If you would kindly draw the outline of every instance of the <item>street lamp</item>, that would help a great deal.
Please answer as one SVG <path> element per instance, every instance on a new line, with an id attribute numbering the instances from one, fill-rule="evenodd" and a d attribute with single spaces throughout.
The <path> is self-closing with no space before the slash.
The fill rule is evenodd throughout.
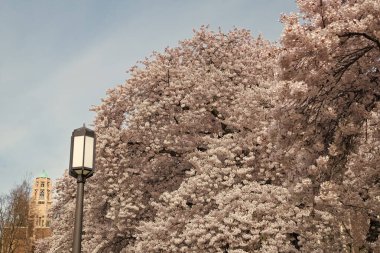
<path id="1" fill-rule="evenodd" d="M 70 159 L 69 170 L 69 174 L 77 179 L 77 190 L 76 203 L 75 220 L 73 240 L 73 253 L 80 253 L 81 251 L 82 228 L 83 210 L 84 188 L 85 180 L 93 175 L 95 164 L 95 144 L 96 140 L 95 133 L 93 130 L 86 128 L 84 124 L 83 127 L 76 129 L 72 132 L 71 141 Z"/>

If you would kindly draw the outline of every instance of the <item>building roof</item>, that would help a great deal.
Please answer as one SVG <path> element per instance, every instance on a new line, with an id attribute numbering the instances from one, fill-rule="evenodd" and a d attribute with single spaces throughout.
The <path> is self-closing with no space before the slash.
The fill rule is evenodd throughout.
<path id="1" fill-rule="evenodd" d="M 40 174 L 41 175 L 37 177 L 41 178 L 49 178 L 45 170 L 43 170 L 44 171 Z"/>

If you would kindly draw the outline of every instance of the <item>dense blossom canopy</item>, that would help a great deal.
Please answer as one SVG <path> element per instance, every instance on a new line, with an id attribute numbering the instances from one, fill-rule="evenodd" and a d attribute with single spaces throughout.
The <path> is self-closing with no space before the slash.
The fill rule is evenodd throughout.
<path id="1" fill-rule="evenodd" d="M 297 252 L 373 252 L 380 251 L 380 172 L 378 168 L 380 150 L 379 113 L 380 85 L 379 81 L 380 63 L 380 2 L 368 0 L 299 0 L 300 14 L 281 17 L 285 26 L 280 48 L 261 38 L 253 39 L 248 31 L 236 29 L 228 33 L 210 31 L 205 26 L 194 32 L 194 38 L 180 42 L 178 47 L 168 48 L 162 53 L 155 53 L 130 70 L 131 76 L 125 84 L 108 91 L 107 96 L 94 110 L 97 114 L 94 125 L 98 136 L 97 155 L 97 172 L 86 184 L 86 191 L 83 247 L 84 252 Z M 57 202 L 54 208 L 53 239 L 38 245 L 41 252 L 48 248 L 50 252 L 69 252 L 71 246 L 75 185 L 66 174 L 57 184 Z"/>

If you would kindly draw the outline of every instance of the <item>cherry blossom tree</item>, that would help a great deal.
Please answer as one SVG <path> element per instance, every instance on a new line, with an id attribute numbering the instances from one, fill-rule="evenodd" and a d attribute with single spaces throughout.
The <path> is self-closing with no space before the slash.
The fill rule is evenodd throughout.
<path id="1" fill-rule="evenodd" d="M 374 162 L 378 161 L 378 139 L 376 135 L 378 123 L 378 103 L 380 98 L 379 73 L 380 46 L 378 17 L 380 12 L 380 2 L 363 0 L 355 1 L 325 1 L 307 0 L 298 2 L 301 14 L 282 17 L 285 27 L 282 38 L 283 52 L 281 56 L 282 79 L 290 82 L 283 90 L 283 99 L 287 101 L 278 111 L 281 126 L 278 138 L 284 152 L 279 155 L 284 170 L 293 170 L 286 175 L 296 182 L 308 177 L 311 181 L 311 195 L 309 203 L 315 210 L 329 212 L 338 222 L 331 229 L 337 237 L 336 241 L 344 242 L 341 247 L 349 251 L 357 252 L 361 251 L 372 252 L 379 250 L 379 200 L 376 196 L 380 186 L 377 180 L 379 173 Z"/>
<path id="2" fill-rule="evenodd" d="M 103 199 L 94 200 L 100 196 L 95 194 L 92 202 L 100 203 L 91 210 L 93 219 L 102 220 L 108 229 L 101 231 L 96 227 L 92 234 L 96 235 L 89 243 L 89 248 L 93 245 L 97 245 L 99 251 L 107 249 L 118 251 L 126 247 L 134 247 L 138 234 L 137 226 L 144 221 L 151 221 L 156 216 L 157 210 L 154 204 L 163 193 L 176 191 L 186 178 L 192 177 L 194 170 L 191 158 L 198 153 L 208 151 L 211 140 L 223 138 L 229 134 L 242 131 L 252 131 L 255 127 L 238 123 L 248 116 L 237 113 L 237 101 L 246 93 L 252 96 L 260 83 L 275 75 L 273 66 L 275 50 L 269 43 L 261 39 L 253 39 L 247 30 L 235 30 L 227 34 L 211 32 L 203 28 L 196 32 L 193 39 L 181 42 L 179 47 L 165 50 L 163 54 L 154 53 L 153 58 L 142 62 L 144 68 L 132 68 L 131 77 L 126 84 L 111 91 L 104 103 L 95 109 L 98 114 L 96 122 L 99 144 L 99 164 L 106 178 L 98 178 L 102 182 L 106 182 Z M 245 112 L 252 116 L 253 110 Z"/>
<path id="3" fill-rule="evenodd" d="M 298 21 L 298 16 L 290 15 L 283 18 L 285 26 L 282 42 L 284 51 L 281 60 L 282 71 L 284 80 L 290 80 L 300 82 L 289 90 L 288 97 L 293 98 L 297 106 L 290 107 L 289 116 L 298 123 L 291 125 L 301 140 L 307 144 L 312 161 L 318 156 L 331 155 L 329 162 L 331 171 L 326 172 L 321 180 L 341 180 L 344 173 L 344 165 L 347 161 L 347 157 L 355 146 L 355 140 L 362 132 L 362 126 L 379 100 L 380 91 L 378 83 L 379 73 L 380 42 L 378 38 L 379 26 L 377 17 L 380 9 L 380 4 L 376 1 L 323 1 L 310 0 L 298 2 L 302 14 L 303 22 Z"/>

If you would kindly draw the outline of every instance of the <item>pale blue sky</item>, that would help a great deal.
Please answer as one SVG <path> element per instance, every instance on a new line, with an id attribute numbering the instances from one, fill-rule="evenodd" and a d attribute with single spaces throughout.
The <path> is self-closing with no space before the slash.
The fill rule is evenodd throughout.
<path id="1" fill-rule="evenodd" d="M 176 46 L 178 41 L 192 37 L 192 29 L 197 29 L 202 25 L 210 25 L 210 29 L 217 30 L 219 26 L 225 32 L 235 27 L 249 29 L 256 37 L 260 32 L 266 38 L 276 42 L 280 37 L 282 26 L 279 20 L 280 14 L 297 11 L 294 0 L 169 0 L 79 1 L 68 1 L 48 0 L 42 1 L 0 0 L 0 193 L 6 192 L 26 175 L 38 176 L 44 169 L 53 179 L 60 176 L 68 166 L 70 137 L 73 129 L 81 126 L 84 122 L 90 126 L 95 115 L 88 109 L 93 105 L 99 104 L 107 89 L 123 83 L 129 77 L 125 72 L 138 61 L 150 55 L 153 50 L 161 51 L 167 46 Z"/>

